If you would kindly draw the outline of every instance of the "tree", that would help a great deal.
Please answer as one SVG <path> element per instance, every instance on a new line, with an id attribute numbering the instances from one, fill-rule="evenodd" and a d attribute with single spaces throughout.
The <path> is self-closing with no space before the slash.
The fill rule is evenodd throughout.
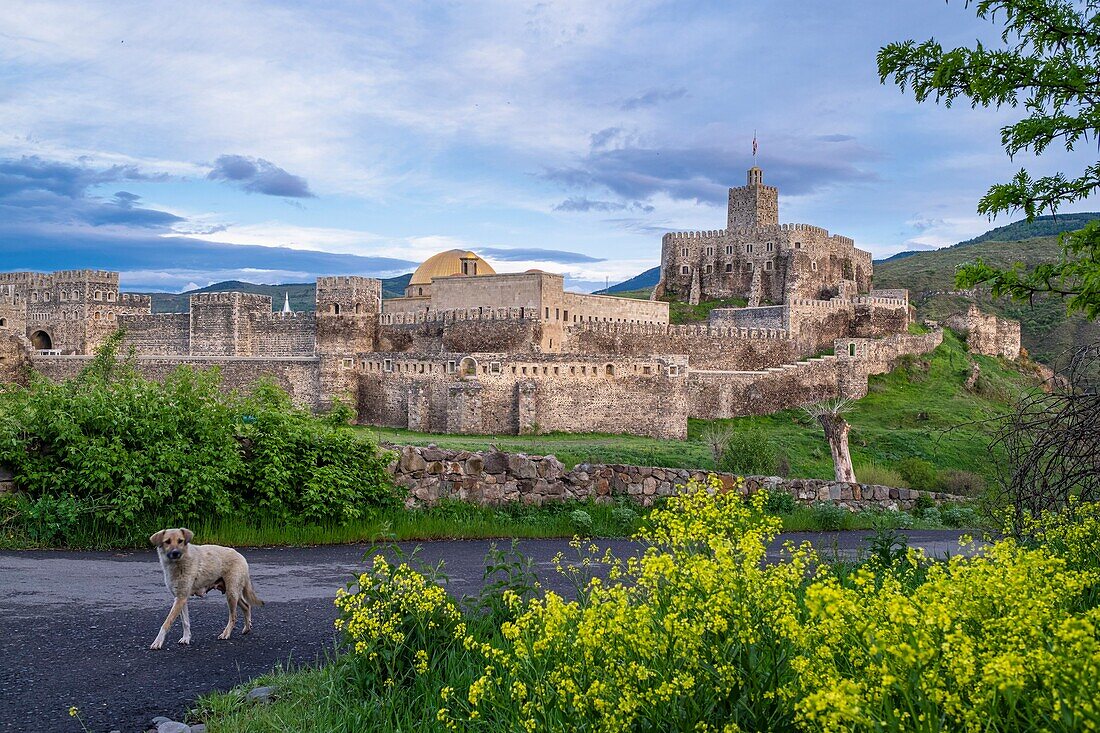
<path id="1" fill-rule="evenodd" d="M 848 444 L 850 426 L 843 416 L 851 408 L 851 401 L 843 398 L 829 400 L 803 408 L 806 413 L 821 424 L 829 444 L 834 466 L 835 480 L 838 482 L 857 483 Z"/>
<path id="2" fill-rule="evenodd" d="M 979 42 L 972 48 L 945 49 L 933 39 L 920 43 L 911 40 L 887 45 L 878 52 L 878 69 L 882 83 L 891 78 L 903 91 L 909 88 L 918 103 L 930 98 L 949 106 L 960 97 L 970 100 L 972 107 L 1024 107 L 1025 117 L 1001 129 L 1001 144 L 1011 157 L 1024 151 L 1039 155 L 1056 142 L 1072 152 L 1079 143 L 1100 140 L 1100 0 L 965 0 L 965 7 L 974 6 L 977 17 L 1003 23 L 1002 48 L 989 48 Z M 1036 295 L 1053 294 L 1066 298 L 1068 312 L 1081 311 L 1091 320 L 1100 316 L 1100 222 L 1090 222 L 1084 229 L 1060 236 L 1061 258 L 1026 271 L 1021 264 L 1003 271 L 979 260 L 961 267 L 957 273 L 958 286 L 990 285 L 994 296 L 1007 295 L 1020 300 L 1032 300 Z M 1070 179 L 1062 172 L 1034 179 L 1022 168 L 1010 182 L 993 185 L 979 202 L 978 211 L 991 217 L 1021 210 L 1029 220 L 1042 213 L 1055 214 L 1061 205 L 1084 199 L 1100 188 L 1100 162 L 1095 162 Z"/>

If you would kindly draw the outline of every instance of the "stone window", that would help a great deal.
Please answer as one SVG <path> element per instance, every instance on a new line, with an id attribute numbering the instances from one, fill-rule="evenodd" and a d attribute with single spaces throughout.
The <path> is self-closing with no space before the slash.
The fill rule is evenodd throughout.
<path id="1" fill-rule="evenodd" d="M 331 313 L 335 315 L 339 315 L 341 311 L 340 304 L 334 302 L 331 306 Z"/>
<path id="2" fill-rule="evenodd" d="M 107 300 L 110 301 L 114 301 L 115 299 L 115 293 L 112 291 L 108 291 L 107 294 Z"/>
<path id="3" fill-rule="evenodd" d="M 94 294 L 94 300 L 98 301 L 102 300 L 102 295 L 101 291 L 95 291 Z"/>
<path id="4" fill-rule="evenodd" d="M 393 373 L 393 363 L 392 359 L 383 359 L 383 371 L 389 373 Z"/>
<path id="5" fill-rule="evenodd" d="M 457 361 L 451 360 L 446 363 L 446 373 L 451 374 L 457 372 Z"/>
<path id="6" fill-rule="evenodd" d="M 545 307 L 545 319 L 549 321 L 550 315 L 550 311 L 549 306 Z"/>
<path id="7" fill-rule="evenodd" d="M 4 318 L 0 318 L 0 327 L 5 327 L 6 325 L 6 319 Z"/>
<path id="8" fill-rule="evenodd" d="M 818 266 L 816 261 L 811 261 L 811 267 L 812 271 L 816 271 L 818 270 Z"/>
<path id="9" fill-rule="evenodd" d="M 99 311 L 95 311 L 93 316 L 94 320 L 98 320 L 101 318 L 101 314 Z"/>
<path id="10" fill-rule="evenodd" d="M 611 364 L 605 364 L 605 376 L 614 376 L 614 366 Z"/>
<path id="11" fill-rule="evenodd" d="M 37 303 L 39 299 L 39 295 L 37 291 L 32 292 L 32 301 Z"/>
<path id="12" fill-rule="evenodd" d="M 772 252 L 774 247 L 773 243 L 769 242 L 766 246 L 766 251 L 768 252 Z"/>
<path id="13" fill-rule="evenodd" d="M 489 374 L 499 375 L 502 370 L 500 361 L 492 361 L 489 365 Z"/>
<path id="14" fill-rule="evenodd" d="M 712 272 L 712 265 L 708 264 L 705 267 L 705 274 L 711 274 Z"/>
<path id="15" fill-rule="evenodd" d="M 79 292 L 75 290 L 72 293 L 72 300 L 76 301 L 79 300 Z"/>
<path id="16" fill-rule="evenodd" d="M 668 365 L 668 376 L 679 376 L 679 365 Z"/>
<path id="17" fill-rule="evenodd" d="M 349 369 L 353 368 L 354 364 L 354 360 L 351 358 L 342 358 L 342 367 L 345 369 Z"/>
<path id="18" fill-rule="evenodd" d="M 754 267 L 753 263 L 751 261 L 746 263 L 746 269 L 749 271 L 753 271 Z"/>
<path id="19" fill-rule="evenodd" d="M 563 321 L 568 322 L 569 320 L 569 314 L 568 310 L 563 310 L 563 314 L 562 319 Z"/>
<path id="20" fill-rule="evenodd" d="M 768 271 L 772 270 L 772 261 L 769 260 L 765 262 L 765 270 L 769 270 Z"/>
<path id="21" fill-rule="evenodd" d="M 107 316 L 109 321 L 110 320 L 114 320 L 115 318 L 115 313 L 113 312 L 108 312 Z"/>
<path id="22" fill-rule="evenodd" d="M 67 296 L 66 292 L 62 290 L 62 291 L 59 292 L 59 297 L 60 301 L 64 302 L 67 300 Z"/>
<path id="23" fill-rule="evenodd" d="M 731 245 L 727 245 L 725 249 L 726 256 L 727 255 L 732 255 L 733 253 L 733 246 Z"/>
<path id="24" fill-rule="evenodd" d="M 651 366 L 647 365 L 642 366 L 642 371 L 643 375 L 650 375 L 652 371 Z"/>
<path id="25" fill-rule="evenodd" d="M 559 308 L 555 308 L 555 320 L 561 320 L 560 315 L 560 310 Z"/>
<path id="26" fill-rule="evenodd" d="M 714 252 L 714 248 L 711 246 L 706 247 L 706 252 L 707 256 L 713 256 Z"/>
<path id="27" fill-rule="evenodd" d="M 794 244 L 795 249 L 801 249 L 801 242 L 797 241 Z"/>
<path id="28" fill-rule="evenodd" d="M 43 297 L 44 301 L 49 302 L 51 299 L 51 293 L 48 291 L 43 294 Z"/>
<path id="29" fill-rule="evenodd" d="M 725 267 L 725 272 L 728 273 L 732 273 L 733 269 L 733 267 L 732 263 L 727 263 Z"/>
<path id="30" fill-rule="evenodd" d="M 849 357 L 856 357 L 856 344 L 852 341 L 848 346 Z"/>
<path id="31" fill-rule="evenodd" d="M 681 251 L 681 256 L 686 257 L 688 256 L 688 249 L 686 248 L 682 248 Z"/>
<path id="32" fill-rule="evenodd" d="M 750 253 L 749 254 L 753 253 L 753 244 L 746 244 L 746 253 Z"/>
<path id="33" fill-rule="evenodd" d="M 681 267 L 681 274 L 686 275 L 688 275 L 690 271 L 688 266 L 686 265 L 685 265 Z"/>

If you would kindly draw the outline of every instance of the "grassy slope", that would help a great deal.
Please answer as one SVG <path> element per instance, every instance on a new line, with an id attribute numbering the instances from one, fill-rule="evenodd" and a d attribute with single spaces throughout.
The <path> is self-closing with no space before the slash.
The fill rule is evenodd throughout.
<path id="1" fill-rule="evenodd" d="M 959 245 L 880 264 L 875 267 L 875 286 L 882 288 L 904 287 L 909 289 L 921 317 L 939 319 L 956 310 L 966 307 L 966 302 L 958 296 L 943 295 L 921 297 L 924 292 L 954 289 L 954 272 L 960 264 L 980 258 L 995 266 L 1004 267 L 1020 262 L 1029 267 L 1055 258 L 1059 253 L 1057 237 L 1048 236 L 1012 242 L 990 241 Z M 1033 306 L 1001 299 L 995 301 L 983 296 L 980 300 L 982 309 L 1022 321 L 1022 344 L 1036 360 L 1049 363 L 1074 345 L 1100 341 L 1100 323 L 1087 321 L 1079 315 L 1067 318 L 1064 303 L 1058 298 L 1039 299 Z"/>
<path id="2" fill-rule="evenodd" d="M 858 402 L 849 419 L 853 427 L 850 443 L 856 464 L 874 463 L 886 467 L 906 457 L 924 458 L 941 470 L 965 470 L 989 476 L 991 467 L 985 449 L 987 437 L 983 428 L 972 421 L 1000 412 L 1009 395 L 1029 384 L 1029 378 L 1019 373 L 1013 365 L 994 358 L 969 356 L 958 338 L 947 332 L 944 343 L 935 353 L 886 375 L 872 377 L 870 394 Z M 632 436 L 556 434 L 533 436 L 466 436 L 413 433 L 404 430 L 364 427 L 383 441 L 424 445 L 434 443 L 442 447 L 478 450 L 494 445 L 503 450 L 555 455 L 568 466 L 586 462 L 624 463 L 673 467 L 713 468 L 713 461 L 701 435 L 709 421 L 691 420 L 687 441 L 663 440 Z M 789 459 L 792 477 L 831 478 L 831 459 L 819 427 L 808 422 L 800 410 L 787 410 L 773 415 L 721 421 L 739 427 L 758 426 L 766 431 L 779 451 Z M 973 358 L 982 368 L 979 393 L 971 394 L 962 387 Z"/>

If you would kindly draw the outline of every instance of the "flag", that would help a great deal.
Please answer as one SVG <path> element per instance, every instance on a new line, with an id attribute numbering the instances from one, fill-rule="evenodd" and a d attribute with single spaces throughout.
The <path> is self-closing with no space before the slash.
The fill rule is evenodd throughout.
<path id="1" fill-rule="evenodd" d="M 757 139 L 754 131 L 754 136 L 752 142 L 752 154 L 754 158 L 757 154 L 758 146 Z"/>

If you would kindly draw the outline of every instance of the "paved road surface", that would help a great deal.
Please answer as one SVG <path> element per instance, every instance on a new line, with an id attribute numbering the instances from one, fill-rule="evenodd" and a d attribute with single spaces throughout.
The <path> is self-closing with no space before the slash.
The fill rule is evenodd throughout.
<path id="1" fill-rule="evenodd" d="M 254 614 L 254 633 L 224 641 L 215 639 L 225 622 L 225 598 L 217 592 L 190 601 L 193 640 L 189 647 L 178 647 L 179 621 L 161 652 L 147 649 L 171 604 L 154 551 L 118 553 L 41 551 L 0 553 L 0 732 L 81 731 L 80 726 L 66 714 L 70 705 L 79 707 L 90 731 L 143 731 L 157 714 L 180 719 L 196 697 L 211 690 L 225 690 L 281 665 L 309 663 L 334 650 L 333 595 L 359 567 L 368 546 L 245 549 L 256 588 L 267 604 Z M 423 543 L 419 558 L 430 564 L 444 559 L 453 594 L 477 592 L 489 541 L 440 541 Z M 564 593 L 568 588 L 552 568 L 551 558 L 560 551 L 572 554 L 565 540 L 528 540 L 520 543 L 520 550 L 537 561 L 540 578 L 546 586 Z M 810 539 L 823 553 L 854 556 L 868 532 L 788 534 L 776 541 Z M 909 542 L 936 556 L 958 552 L 957 531 L 912 531 Z M 600 541 L 622 557 L 633 549 L 627 541 Z"/>

